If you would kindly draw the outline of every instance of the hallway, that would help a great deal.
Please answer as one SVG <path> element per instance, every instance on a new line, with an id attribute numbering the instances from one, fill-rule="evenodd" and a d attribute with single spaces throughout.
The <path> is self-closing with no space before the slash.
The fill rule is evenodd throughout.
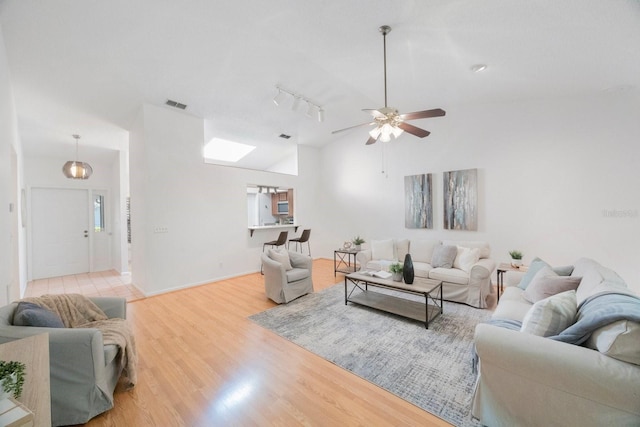
<path id="1" fill-rule="evenodd" d="M 28 282 L 24 297 L 33 297 L 48 294 L 78 293 L 89 297 L 102 296 L 116 296 L 125 297 L 128 302 L 143 298 L 145 297 L 136 287 L 131 284 L 131 275 L 122 276 L 114 270 L 63 276 L 37 280 Z"/>

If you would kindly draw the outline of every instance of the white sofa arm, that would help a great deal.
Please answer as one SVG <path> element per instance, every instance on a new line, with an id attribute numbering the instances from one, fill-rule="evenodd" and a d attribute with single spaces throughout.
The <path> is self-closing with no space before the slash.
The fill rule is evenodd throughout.
<path id="1" fill-rule="evenodd" d="M 639 425 L 640 418 L 640 366 L 623 362 L 601 354 L 597 351 L 487 324 L 478 324 L 475 333 L 475 346 L 480 362 L 480 377 L 477 383 L 472 412 L 484 425 L 495 426 L 530 425 L 575 425 L 586 426 L 609 425 Z"/>
<path id="2" fill-rule="evenodd" d="M 359 251 L 356 255 L 356 263 L 360 265 L 360 269 L 364 269 L 368 263 L 372 260 L 372 251 L 369 249 L 365 250 L 363 250 Z"/>
<path id="3" fill-rule="evenodd" d="M 496 267 L 496 263 L 493 259 L 487 258 L 483 258 L 471 267 L 470 274 L 470 281 L 475 279 L 480 280 L 484 280 L 489 278 Z"/>

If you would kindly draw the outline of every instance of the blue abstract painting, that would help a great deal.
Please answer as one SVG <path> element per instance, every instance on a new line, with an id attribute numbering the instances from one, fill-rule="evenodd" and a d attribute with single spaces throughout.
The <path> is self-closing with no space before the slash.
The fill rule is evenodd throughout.
<path id="1" fill-rule="evenodd" d="M 405 228 L 422 228 L 433 229 L 433 208 L 432 185 L 432 174 L 423 174 L 419 175 L 405 176 Z"/>
<path id="2" fill-rule="evenodd" d="M 462 170 L 443 172 L 444 219 L 444 229 L 477 231 L 478 227 L 478 212 L 477 203 L 478 199 L 477 169 Z"/>

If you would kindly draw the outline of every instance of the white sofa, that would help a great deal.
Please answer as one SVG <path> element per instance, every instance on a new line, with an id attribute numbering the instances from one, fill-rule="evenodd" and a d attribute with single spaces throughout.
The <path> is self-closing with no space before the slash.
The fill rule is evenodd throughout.
<path id="1" fill-rule="evenodd" d="M 491 324 L 478 324 L 475 335 L 475 345 L 479 363 L 479 373 L 471 413 L 485 426 L 640 426 L 640 324 L 625 319 L 599 328 L 580 346 Z M 575 306 L 578 310 L 573 322 L 578 322 L 585 317 L 585 301 L 592 301 L 610 293 L 623 294 L 632 293 L 621 278 L 613 271 L 590 259 L 582 258 L 575 263 L 571 277 L 582 277 L 575 293 Z M 534 305 L 525 299 L 525 291 L 518 286 L 525 273 L 509 271 L 505 277 L 506 287 L 490 323 L 498 323 L 498 319 L 522 322 Z"/>
<path id="2" fill-rule="evenodd" d="M 443 280 L 443 299 L 466 304 L 479 308 L 487 308 L 486 298 L 493 290 L 491 283 L 491 275 L 496 266 L 495 261 L 490 258 L 490 247 L 488 243 L 480 241 L 443 241 L 432 239 L 421 239 L 403 240 L 388 239 L 384 240 L 371 240 L 369 249 L 358 252 L 356 260 L 361 269 L 380 270 L 387 270 L 389 265 L 396 261 L 402 263 L 407 253 L 411 254 L 415 276 Z M 478 258 L 476 262 L 465 266 L 455 262 L 452 268 L 433 267 L 432 262 L 434 251 L 439 246 L 450 246 L 473 249 Z"/>

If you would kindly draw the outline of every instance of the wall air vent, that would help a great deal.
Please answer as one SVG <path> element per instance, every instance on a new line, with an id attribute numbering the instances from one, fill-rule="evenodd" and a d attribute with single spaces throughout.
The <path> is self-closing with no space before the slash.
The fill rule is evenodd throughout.
<path id="1" fill-rule="evenodd" d="M 184 110 L 186 109 L 187 105 L 171 100 L 168 99 L 166 102 L 166 105 Z"/>
<path id="2" fill-rule="evenodd" d="M 291 138 L 291 135 L 288 135 L 283 133 L 279 135 L 280 138 L 287 139 Z"/>

